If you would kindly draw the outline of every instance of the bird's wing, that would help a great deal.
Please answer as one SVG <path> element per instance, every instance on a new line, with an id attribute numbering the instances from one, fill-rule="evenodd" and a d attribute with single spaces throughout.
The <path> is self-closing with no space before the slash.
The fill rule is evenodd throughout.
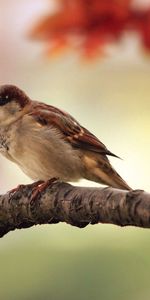
<path id="1" fill-rule="evenodd" d="M 72 146 L 99 153 L 106 155 L 109 155 L 117 157 L 119 157 L 109 151 L 103 143 L 85 128 L 80 125 L 72 116 L 65 112 L 59 109 L 49 105 L 37 103 L 36 108 L 37 109 L 33 109 L 30 113 L 31 116 L 39 123 L 43 126 L 52 126 L 60 130 L 60 131 L 63 135 L 65 140 L 72 144 Z"/>

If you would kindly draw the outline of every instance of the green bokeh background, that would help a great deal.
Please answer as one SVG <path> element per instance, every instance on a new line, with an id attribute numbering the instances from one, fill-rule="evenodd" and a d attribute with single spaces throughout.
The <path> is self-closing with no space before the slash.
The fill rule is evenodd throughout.
<path id="1" fill-rule="evenodd" d="M 86 127 L 99 137 L 107 146 L 110 150 L 123 158 L 123 161 L 112 158 L 111 162 L 125 180 L 134 188 L 140 188 L 150 192 L 149 172 L 150 160 L 149 156 L 150 148 L 150 59 L 141 54 L 138 37 L 133 34 L 124 37 L 120 45 L 111 47 L 111 56 L 88 63 L 81 62 L 77 54 L 71 52 L 52 60 L 46 59 L 42 53 L 44 45 L 27 40 L 26 33 L 38 16 L 46 13 L 50 1 L 42 0 L 0 0 L 0 84 L 13 83 L 25 90 L 33 99 L 37 99 L 59 107 L 69 112 Z M 128 299 L 145 300 L 150 299 L 150 286 L 149 282 L 150 270 L 150 235 L 149 231 L 137 228 L 121 228 L 111 225 L 93 225 L 81 230 L 65 224 L 38 226 L 24 230 L 19 230 L 10 233 L 0 240 L 0 299 L 9 300 L 40 300 L 44 299 L 59 300 L 91 299 L 96 300 L 124 300 Z M 0 194 L 19 184 L 32 182 L 14 164 L 0 157 Z M 81 180 L 80 185 L 95 185 L 97 184 Z M 54 2 L 51 2 L 51 10 L 54 6 Z"/>

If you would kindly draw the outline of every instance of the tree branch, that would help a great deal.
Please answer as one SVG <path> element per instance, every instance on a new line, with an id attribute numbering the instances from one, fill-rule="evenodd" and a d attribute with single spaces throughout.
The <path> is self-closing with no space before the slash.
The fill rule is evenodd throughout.
<path id="1" fill-rule="evenodd" d="M 49 224 L 61 222 L 65 222 L 78 227 L 83 228 L 89 224 L 108 223 L 124 226 L 131 225 L 146 228 L 150 228 L 150 194 L 146 193 L 142 190 L 128 191 L 119 190 L 111 188 L 92 188 L 72 186 L 70 184 L 58 181 L 49 181 L 41 191 L 37 188 L 39 188 L 35 183 L 28 185 L 19 186 L 16 190 L 12 191 L 0 196 L 0 237 L 1 237 L 10 231 L 19 228 L 26 228 L 38 224 Z"/>

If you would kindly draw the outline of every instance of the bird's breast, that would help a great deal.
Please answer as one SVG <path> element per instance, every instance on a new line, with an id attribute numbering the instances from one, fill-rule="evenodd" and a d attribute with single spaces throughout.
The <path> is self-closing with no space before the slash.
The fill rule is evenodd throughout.
<path id="1" fill-rule="evenodd" d="M 63 180 L 68 181 L 76 180 L 82 177 L 82 168 L 81 159 L 79 151 L 72 148 L 72 146 L 65 142 L 62 136 L 58 130 L 54 128 L 50 128 L 39 126 L 24 126 L 17 127 L 15 132 L 11 131 L 9 140 L 10 146 L 8 150 L 9 154 L 12 158 L 29 177 L 35 180 L 46 180 L 53 177 L 57 177 Z"/>

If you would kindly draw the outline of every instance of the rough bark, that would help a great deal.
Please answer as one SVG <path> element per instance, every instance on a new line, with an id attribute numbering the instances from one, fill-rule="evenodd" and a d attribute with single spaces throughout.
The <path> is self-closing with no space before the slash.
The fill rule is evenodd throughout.
<path id="1" fill-rule="evenodd" d="M 50 181 L 40 191 L 35 183 L 28 185 L 20 186 L 15 190 L 0 196 L 0 237 L 1 237 L 10 231 L 19 228 L 26 228 L 38 224 L 49 224 L 61 222 L 65 222 L 78 227 L 83 228 L 89 224 L 108 223 L 124 226 L 131 225 L 146 228 L 150 228 L 150 195 L 142 190 L 128 191 L 119 190 L 111 188 L 93 188 L 72 186 L 70 184 L 58 181 Z"/>

